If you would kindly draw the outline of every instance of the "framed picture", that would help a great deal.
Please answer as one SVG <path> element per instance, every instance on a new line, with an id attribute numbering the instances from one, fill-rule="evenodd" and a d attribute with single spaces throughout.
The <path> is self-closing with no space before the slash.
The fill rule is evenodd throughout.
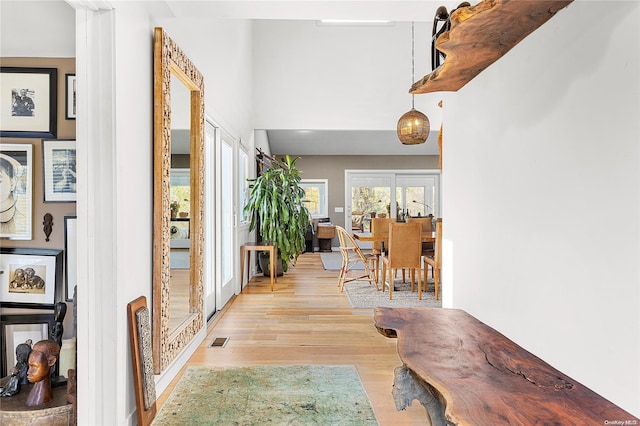
<path id="1" fill-rule="evenodd" d="M 1 255 L 0 260 L 0 306 L 5 307 L 28 308 L 42 309 L 53 308 L 55 303 L 62 300 L 63 250 L 43 249 L 11 248 L 1 247 L 0 251 Z"/>
<path id="2" fill-rule="evenodd" d="M 76 140 L 49 140 L 43 139 L 43 164 L 44 198 L 44 202 L 75 202 L 77 198 L 76 181 Z"/>
<path id="3" fill-rule="evenodd" d="M 65 118 L 68 119 L 76 119 L 76 74 L 65 74 L 65 111 L 66 109 Z"/>
<path id="4" fill-rule="evenodd" d="M 55 138 L 57 130 L 57 69 L 48 68 L 0 67 L 0 137 Z"/>
<path id="5" fill-rule="evenodd" d="M 0 203 L 2 207 L 0 213 L 0 237 L 13 239 L 32 240 L 32 181 L 33 169 L 32 144 L 0 144 L 0 183 Z"/>
<path id="6" fill-rule="evenodd" d="M 29 340 L 34 344 L 39 341 L 48 339 L 54 326 L 54 313 L 49 314 L 8 315 L 2 315 L 0 318 L 1 337 L 0 341 L 2 357 L 3 361 L 0 366 L 0 376 L 4 377 L 8 375 L 11 368 L 14 367 L 17 361 L 16 356 L 16 349 L 19 344 L 22 344 Z"/>
<path id="7" fill-rule="evenodd" d="M 65 252 L 65 287 L 66 301 L 71 302 L 73 299 L 74 289 L 77 284 L 77 216 L 64 216 L 64 230 Z"/>

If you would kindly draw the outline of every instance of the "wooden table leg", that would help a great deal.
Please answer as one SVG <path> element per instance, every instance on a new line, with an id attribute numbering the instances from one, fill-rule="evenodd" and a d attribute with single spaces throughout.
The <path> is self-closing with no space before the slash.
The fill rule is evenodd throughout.
<path id="1" fill-rule="evenodd" d="M 276 249 L 273 245 L 270 249 L 270 265 L 271 263 L 270 279 L 271 291 L 275 290 L 274 289 L 274 278 L 276 275 Z"/>
<path id="2" fill-rule="evenodd" d="M 245 247 L 241 246 L 240 252 L 241 256 L 241 288 L 242 288 L 244 276 L 244 263 L 245 251 Z"/>

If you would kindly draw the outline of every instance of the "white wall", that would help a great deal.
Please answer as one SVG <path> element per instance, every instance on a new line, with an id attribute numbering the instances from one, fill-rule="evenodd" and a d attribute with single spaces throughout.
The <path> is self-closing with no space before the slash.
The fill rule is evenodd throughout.
<path id="1" fill-rule="evenodd" d="M 342 26 L 318 25 L 316 21 L 292 21 L 266 20 L 254 22 L 254 107 L 256 128 L 277 129 L 328 129 L 395 130 L 398 118 L 411 108 L 411 96 L 407 93 L 411 85 L 411 23 L 399 22 L 384 26 Z M 415 76 L 417 80 L 430 71 L 430 45 L 431 23 L 416 22 Z M 438 128 L 441 121 L 441 111 L 437 106 L 441 93 L 415 96 L 416 108 L 429 116 L 433 128 Z"/>
<path id="2" fill-rule="evenodd" d="M 444 148 L 443 195 L 445 246 L 445 305 L 462 308 L 497 329 L 555 367 L 634 414 L 640 415 L 640 131 L 640 68 L 639 63 L 640 5 L 636 2 L 575 1 L 458 92 L 447 95 L 444 101 Z"/>
<path id="3" fill-rule="evenodd" d="M 205 84 L 205 99 L 207 114 L 228 131 L 234 137 L 249 141 L 253 139 L 253 130 L 251 109 L 253 92 L 251 79 L 252 67 L 252 26 L 250 21 L 229 19 L 183 19 L 163 18 L 155 21 L 154 25 L 163 27 L 169 36 L 181 47 L 204 76 Z"/>
<path id="4" fill-rule="evenodd" d="M 73 9 L 61 1 L 17 1 L 1 0 L 0 5 L 0 26 L 2 30 L 2 37 L 0 37 L 0 56 L 11 57 L 44 57 L 71 58 L 75 57 L 75 17 Z"/>

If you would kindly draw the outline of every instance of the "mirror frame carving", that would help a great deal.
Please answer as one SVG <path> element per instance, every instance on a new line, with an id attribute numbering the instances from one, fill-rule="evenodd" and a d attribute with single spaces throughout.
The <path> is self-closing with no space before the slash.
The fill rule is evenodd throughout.
<path id="1" fill-rule="evenodd" d="M 154 29 L 154 155 L 153 250 L 153 344 L 154 374 L 161 374 L 204 326 L 204 235 L 202 227 L 204 215 L 204 80 L 202 75 L 185 54 L 160 26 Z M 171 112 L 171 76 L 173 72 L 191 92 L 190 103 L 191 112 L 190 133 L 190 183 L 191 187 L 190 212 L 190 278 L 189 317 L 173 332 L 169 327 L 170 232 Z"/>

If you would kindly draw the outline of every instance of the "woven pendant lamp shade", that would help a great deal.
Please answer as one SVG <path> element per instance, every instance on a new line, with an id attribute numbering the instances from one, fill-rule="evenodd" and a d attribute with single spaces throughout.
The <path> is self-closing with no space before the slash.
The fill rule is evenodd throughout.
<path id="1" fill-rule="evenodd" d="M 427 116 L 414 108 L 414 96 L 412 93 L 412 107 L 410 111 L 402 115 L 397 124 L 397 135 L 401 143 L 407 145 L 412 145 L 425 143 L 430 131 L 430 123 Z M 412 61 L 412 84 L 415 78 L 414 74 L 415 66 L 415 57 L 414 53 L 415 47 L 415 43 L 414 22 L 412 22 L 411 31 L 412 29 L 412 49 L 411 53 Z"/>
<path id="2" fill-rule="evenodd" d="M 428 117 L 421 112 L 412 108 L 410 111 L 401 116 L 397 125 L 397 135 L 402 144 L 409 145 L 420 144 L 425 142 L 429 134 L 430 128 L 430 123 Z"/>

